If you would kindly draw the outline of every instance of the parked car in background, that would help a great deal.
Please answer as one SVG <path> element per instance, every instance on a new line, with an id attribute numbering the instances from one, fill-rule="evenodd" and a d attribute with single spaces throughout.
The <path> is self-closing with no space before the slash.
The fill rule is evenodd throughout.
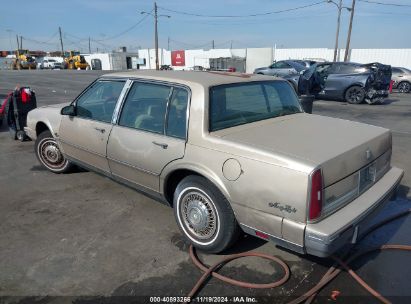
<path id="1" fill-rule="evenodd" d="M 303 59 L 305 60 L 291 60 L 298 63 L 306 68 L 308 68 L 313 65 L 317 63 L 318 62 L 313 60 L 309 60 Z"/>
<path id="2" fill-rule="evenodd" d="M 168 65 L 161 65 L 160 68 L 160 70 L 173 70 L 172 66 Z"/>
<path id="3" fill-rule="evenodd" d="M 388 97 L 391 78 L 391 66 L 375 63 L 365 64 L 338 62 L 334 63 L 330 62 L 318 63 L 312 67 L 319 77 L 321 89 L 316 95 L 317 98 L 335 100 L 343 100 L 349 103 L 355 104 L 359 104 L 365 101 L 370 104 L 379 103 L 383 102 L 384 98 Z M 289 75 L 284 78 L 292 84 L 297 91 L 300 75 Z"/>
<path id="4" fill-rule="evenodd" d="M 278 61 L 274 63 L 268 67 L 258 68 L 254 70 L 254 74 L 258 74 L 276 76 L 280 76 L 280 77 L 284 76 L 297 74 L 306 69 L 305 65 L 303 65 L 295 61 L 291 60 L 285 60 L 281 61 Z"/>
<path id="5" fill-rule="evenodd" d="M 394 81 L 393 86 L 393 88 L 398 89 L 399 92 L 404 93 L 409 93 L 411 90 L 411 70 L 407 69 L 408 68 L 396 67 L 392 67 L 392 80 Z"/>
<path id="6" fill-rule="evenodd" d="M 58 61 L 54 59 L 50 59 L 46 58 L 39 63 L 39 68 L 42 69 L 62 69 L 64 68 L 64 64 L 63 63 Z"/>
<path id="7" fill-rule="evenodd" d="M 265 76 L 215 72 L 163 71 L 133 71 L 104 75 L 89 86 L 71 103 L 38 108 L 28 113 L 26 133 L 35 141 L 35 154 L 44 167 L 55 173 L 67 172 L 73 163 L 88 168 L 141 191 L 173 207 L 177 224 L 187 240 L 203 251 L 220 252 L 230 247 L 239 236 L 240 230 L 298 252 L 327 257 L 342 247 L 356 242 L 372 223 L 374 218 L 396 190 L 404 171 L 391 166 L 392 136 L 388 129 L 324 116 L 312 115 L 303 112 L 296 94 L 284 79 Z M 159 235 L 164 227 L 157 225 Z"/>

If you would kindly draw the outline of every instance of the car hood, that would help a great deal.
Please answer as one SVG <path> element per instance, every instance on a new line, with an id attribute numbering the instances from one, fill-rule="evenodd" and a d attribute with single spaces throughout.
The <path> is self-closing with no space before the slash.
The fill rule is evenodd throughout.
<path id="1" fill-rule="evenodd" d="M 227 141 L 254 148 L 257 161 L 259 152 L 276 154 L 289 156 L 297 161 L 302 160 L 314 167 L 320 166 L 323 170 L 324 184 L 327 186 L 353 173 L 374 160 L 388 150 L 391 146 L 391 132 L 383 128 L 345 120 L 310 114 L 301 113 L 235 127 L 212 133 Z"/>
<path id="2" fill-rule="evenodd" d="M 43 106 L 39 108 L 54 108 L 61 109 L 66 106 L 70 105 L 70 102 L 66 102 L 66 103 L 55 104 Z"/>

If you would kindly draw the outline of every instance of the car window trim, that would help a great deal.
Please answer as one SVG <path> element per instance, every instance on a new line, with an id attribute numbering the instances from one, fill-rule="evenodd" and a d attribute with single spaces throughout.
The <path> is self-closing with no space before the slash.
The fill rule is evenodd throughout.
<path id="1" fill-rule="evenodd" d="M 159 135 L 164 135 L 166 138 L 169 137 L 186 142 L 188 141 L 189 119 L 192 94 L 190 87 L 186 85 L 179 83 L 170 82 L 166 81 L 134 77 L 132 78 L 127 78 L 130 83 L 122 99 L 123 100 L 119 100 L 118 107 L 119 107 L 118 112 L 116 117 L 113 117 L 112 124 L 116 126 L 149 133 Z M 126 100 L 132 86 L 135 82 L 170 86 L 168 87 L 173 88 L 180 88 L 186 90 L 188 94 L 187 98 L 186 121 L 186 131 L 185 138 L 176 137 L 176 136 L 167 135 L 167 128 L 163 134 L 131 127 L 119 125 L 119 120 Z M 167 105 L 166 114 L 168 113 L 168 103 Z M 164 124 L 166 127 L 166 120 Z"/>

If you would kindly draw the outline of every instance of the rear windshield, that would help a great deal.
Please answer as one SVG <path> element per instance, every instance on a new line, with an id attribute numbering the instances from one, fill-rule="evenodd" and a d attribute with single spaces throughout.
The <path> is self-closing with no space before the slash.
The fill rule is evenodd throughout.
<path id="1" fill-rule="evenodd" d="M 215 131 L 240 125 L 281 116 L 293 114 L 302 112 L 298 99 L 292 87 L 286 81 L 262 81 L 258 82 L 241 83 L 217 86 L 210 88 L 210 104 L 209 119 L 210 131 Z"/>

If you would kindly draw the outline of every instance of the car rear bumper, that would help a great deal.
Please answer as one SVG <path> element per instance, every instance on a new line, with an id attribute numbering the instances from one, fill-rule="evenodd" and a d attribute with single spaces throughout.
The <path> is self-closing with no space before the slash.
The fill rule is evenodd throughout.
<path id="1" fill-rule="evenodd" d="M 305 242 L 304 247 L 306 253 L 321 257 L 325 257 L 329 256 L 346 245 L 356 243 L 371 225 L 374 218 L 389 201 L 395 193 L 404 173 L 403 170 L 393 167 L 377 182 L 369 189 L 356 199 L 349 204 L 328 217 L 317 223 L 307 224 L 305 232 Z"/>

